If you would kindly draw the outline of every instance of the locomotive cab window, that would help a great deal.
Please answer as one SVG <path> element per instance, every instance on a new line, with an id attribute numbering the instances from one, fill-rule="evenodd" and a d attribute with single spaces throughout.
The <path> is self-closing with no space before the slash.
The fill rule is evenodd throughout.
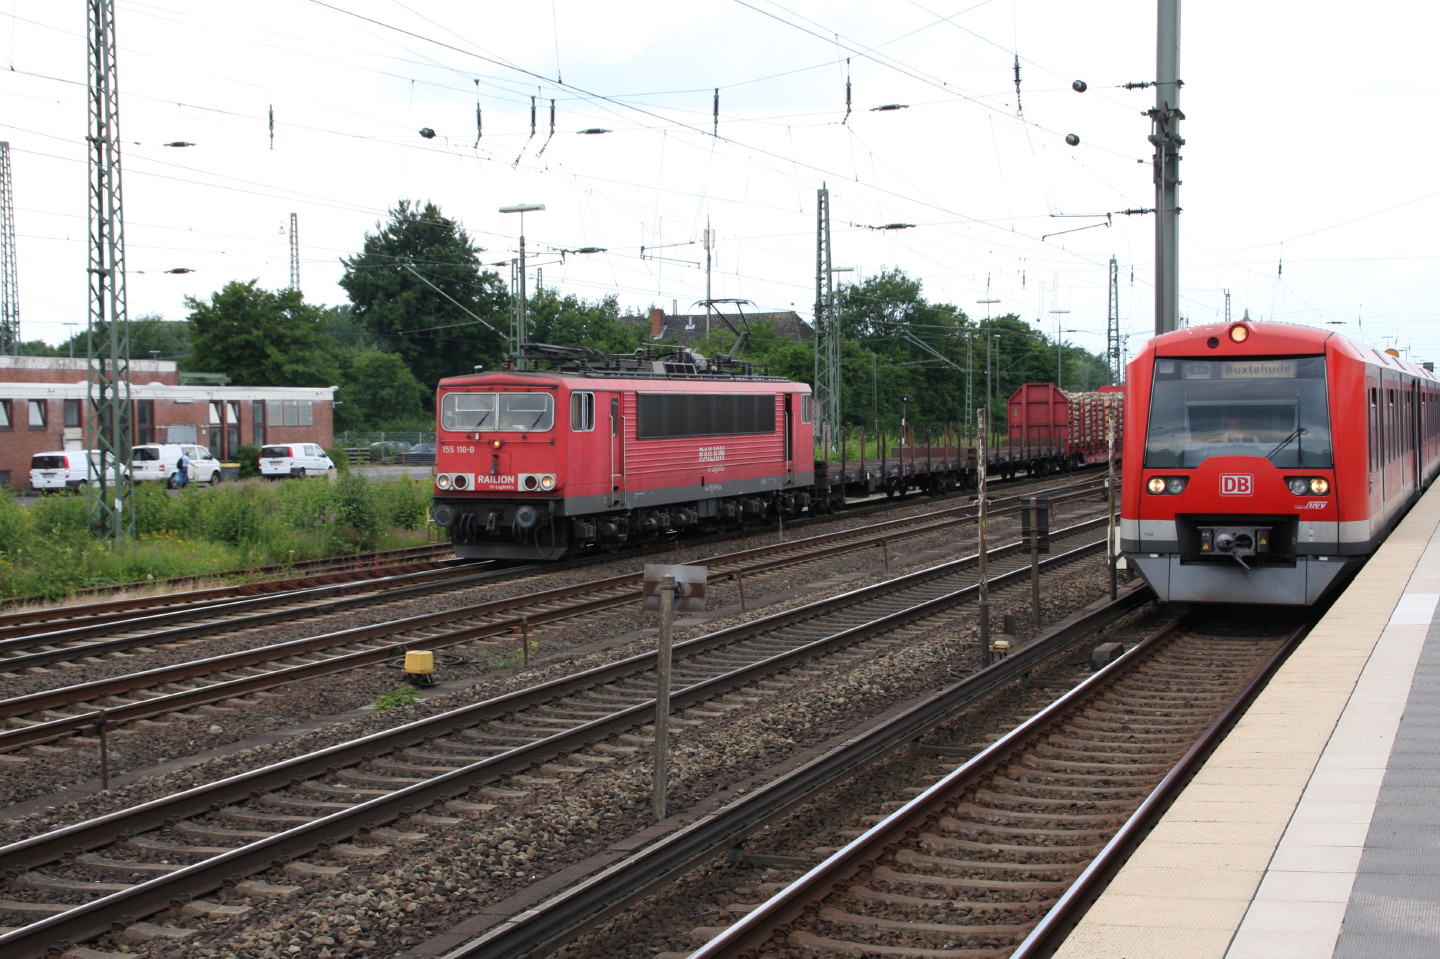
<path id="1" fill-rule="evenodd" d="M 576 391 L 571 394 L 570 401 L 570 427 L 573 432 L 589 432 L 595 430 L 595 398 L 593 393 L 589 392 Z"/>
<path id="2" fill-rule="evenodd" d="M 481 393 L 453 392 L 445 395 L 441 405 L 441 425 L 444 430 L 454 432 L 498 431 L 520 432 L 543 432 L 552 429 L 554 418 L 554 399 L 549 393 Z"/>
<path id="3" fill-rule="evenodd" d="M 1210 456 L 1255 456 L 1269 458 L 1277 467 L 1333 467 L 1333 458 L 1323 356 L 1255 360 L 1157 358 L 1152 392 L 1150 426 L 1146 438 L 1145 466 L 1153 468 L 1194 468 Z"/>

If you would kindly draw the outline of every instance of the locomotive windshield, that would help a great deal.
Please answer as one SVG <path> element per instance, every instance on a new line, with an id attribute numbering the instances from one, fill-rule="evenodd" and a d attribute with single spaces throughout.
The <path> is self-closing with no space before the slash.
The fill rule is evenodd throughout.
<path id="1" fill-rule="evenodd" d="M 441 425 L 444 430 L 454 432 L 501 431 L 518 432 L 545 432 L 552 428 L 554 416 L 554 400 L 550 394 L 537 392 L 491 393 L 451 392 L 443 397 L 441 407 Z"/>
<path id="2" fill-rule="evenodd" d="M 1333 460 L 1324 358 L 1315 356 L 1248 360 L 1156 358 L 1144 463 L 1149 468 L 1194 468 L 1210 456 L 1257 456 L 1269 458 L 1278 467 L 1333 467 Z"/>

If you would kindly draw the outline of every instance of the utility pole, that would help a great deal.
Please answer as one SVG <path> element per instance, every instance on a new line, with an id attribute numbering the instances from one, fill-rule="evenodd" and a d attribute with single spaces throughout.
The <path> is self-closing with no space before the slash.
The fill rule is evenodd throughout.
<path id="1" fill-rule="evenodd" d="M 90 33 L 89 42 L 89 309 L 88 352 L 89 362 L 89 416 L 86 421 L 87 447 L 101 450 L 100 486 L 86 485 L 87 510 L 93 529 L 114 542 L 130 538 L 134 534 L 133 485 L 127 473 L 115 476 L 116 486 L 109 487 L 111 472 L 103 468 L 109 459 L 128 466 L 131 458 L 131 414 L 129 371 L 129 330 L 126 306 L 116 43 L 114 29 L 114 0 L 88 0 Z"/>
<path id="2" fill-rule="evenodd" d="M 1179 60 L 1180 0 L 1158 0 L 1157 35 L 1156 105 L 1149 113 L 1152 120 L 1151 142 L 1155 145 L 1154 178 L 1156 193 L 1156 268 L 1155 331 L 1157 335 L 1179 329 L 1178 296 L 1178 217 L 1180 210 L 1178 197 L 1180 149 L 1185 141 L 1179 134 L 1179 121 L 1185 118 L 1180 109 L 1180 89 L 1184 82 L 1178 78 Z"/>
<path id="3" fill-rule="evenodd" d="M 1122 354 L 1118 315 L 1118 265 L 1116 259 L 1112 254 L 1109 265 L 1109 295 L 1107 329 L 1107 357 L 1112 384 L 1119 384 L 1123 381 Z"/>
<path id="4" fill-rule="evenodd" d="M 1048 312 L 1056 316 L 1057 375 L 1056 384 L 1057 388 L 1063 389 L 1062 335 L 1060 315 L 1069 314 L 1070 310 L 1064 310 L 1056 309 Z"/>
<path id="5" fill-rule="evenodd" d="M 298 232 L 298 215 L 292 211 L 290 215 L 289 244 L 290 250 L 290 289 L 298 292 L 300 288 L 300 278 Z"/>
<path id="6" fill-rule="evenodd" d="M 966 421 L 967 427 L 974 422 L 972 382 L 973 356 L 972 344 L 973 336 L 967 339 L 967 352 Z M 999 299 L 987 298 L 976 301 L 979 305 L 986 305 L 986 318 L 983 330 L 986 337 L 987 350 L 986 355 L 987 361 L 986 384 L 988 398 L 989 380 L 988 363 L 989 351 L 989 327 L 991 319 L 991 308 L 1000 301 Z"/>
<path id="7" fill-rule="evenodd" d="M 817 192 L 817 257 L 815 319 L 814 403 L 817 435 L 822 449 L 828 454 L 836 449 L 840 420 L 840 336 L 838 328 L 834 290 L 828 189 L 823 185 Z"/>
<path id="8" fill-rule="evenodd" d="M 706 311 L 705 332 L 707 336 L 710 331 L 713 308 L 711 282 L 712 260 L 712 252 L 714 245 L 714 233 L 709 224 L 709 219 L 707 215 L 707 225 L 704 231 L 704 247 L 706 255 Z"/>
<path id="9" fill-rule="evenodd" d="M 13 189 L 9 142 L 0 141 L 0 354 L 19 354 L 21 341 L 19 321 L 18 286 L 16 260 Z"/>

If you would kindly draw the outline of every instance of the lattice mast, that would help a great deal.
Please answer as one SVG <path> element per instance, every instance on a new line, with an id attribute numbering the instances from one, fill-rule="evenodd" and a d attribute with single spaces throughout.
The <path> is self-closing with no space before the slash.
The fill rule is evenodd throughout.
<path id="1" fill-rule="evenodd" d="M 131 458 L 129 359 L 129 330 L 126 307 L 117 69 L 114 27 L 114 0 L 88 0 L 89 18 L 89 268 L 89 321 L 87 338 L 89 363 L 89 415 L 86 422 L 87 448 L 100 450 L 102 462 L 108 458 L 128 466 Z M 127 475 L 112 488 L 107 470 L 100 470 L 100 487 L 87 486 L 87 507 L 93 528 L 103 537 L 119 541 L 134 534 L 133 487 Z"/>
<path id="2" fill-rule="evenodd" d="M 18 297 L 12 172 L 8 142 L 0 141 L 0 354 L 19 354 L 21 341 Z"/>
<path id="3" fill-rule="evenodd" d="M 290 217 L 289 239 L 290 261 L 290 290 L 300 291 L 300 284 L 299 248 L 298 241 L 298 214 L 291 212 Z"/>
<path id="4" fill-rule="evenodd" d="M 841 408 L 840 332 L 838 326 L 833 278 L 828 188 L 822 186 L 818 191 L 817 214 L 817 264 L 814 338 L 815 342 L 814 398 L 815 434 L 823 450 L 829 453 L 837 450 Z"/>
<path id="5" fill-rule="evenodd" d="M 1107 335 L 1107 358 L 1112 384 L 1119 384 L 1123 382 L 1123 354 L 1121 337 L 1119 329 L 1118 302 L 1118 263 L 1113 254 L 1109 262 L 1109 289 Z"/>

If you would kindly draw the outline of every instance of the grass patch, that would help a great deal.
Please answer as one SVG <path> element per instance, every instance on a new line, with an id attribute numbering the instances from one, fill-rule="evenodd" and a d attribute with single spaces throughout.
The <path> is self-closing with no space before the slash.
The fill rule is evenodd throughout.
<path id="1" fill-rule="evenodd" d="M 92 534 L 84 496 L 48 496 L 22 507 L 11 490 L 0 490 L 0 598 L 36 595 L 59 600 L 78 588 L 133 583 L 182 576 L 217 574 L 256 567 L 355 554 L 425 541 L 431 495 L 429 485 L 417 480 L 368 483 L 358 474 L 348 474 L 333 483 L 317 479 L 277 482 L 250 480 L 207 487 L 192 485 L 171 496 L 158 483 L 139 484 L 132 502 L 137 531 L 134 539 L 112 545 Z"/>

